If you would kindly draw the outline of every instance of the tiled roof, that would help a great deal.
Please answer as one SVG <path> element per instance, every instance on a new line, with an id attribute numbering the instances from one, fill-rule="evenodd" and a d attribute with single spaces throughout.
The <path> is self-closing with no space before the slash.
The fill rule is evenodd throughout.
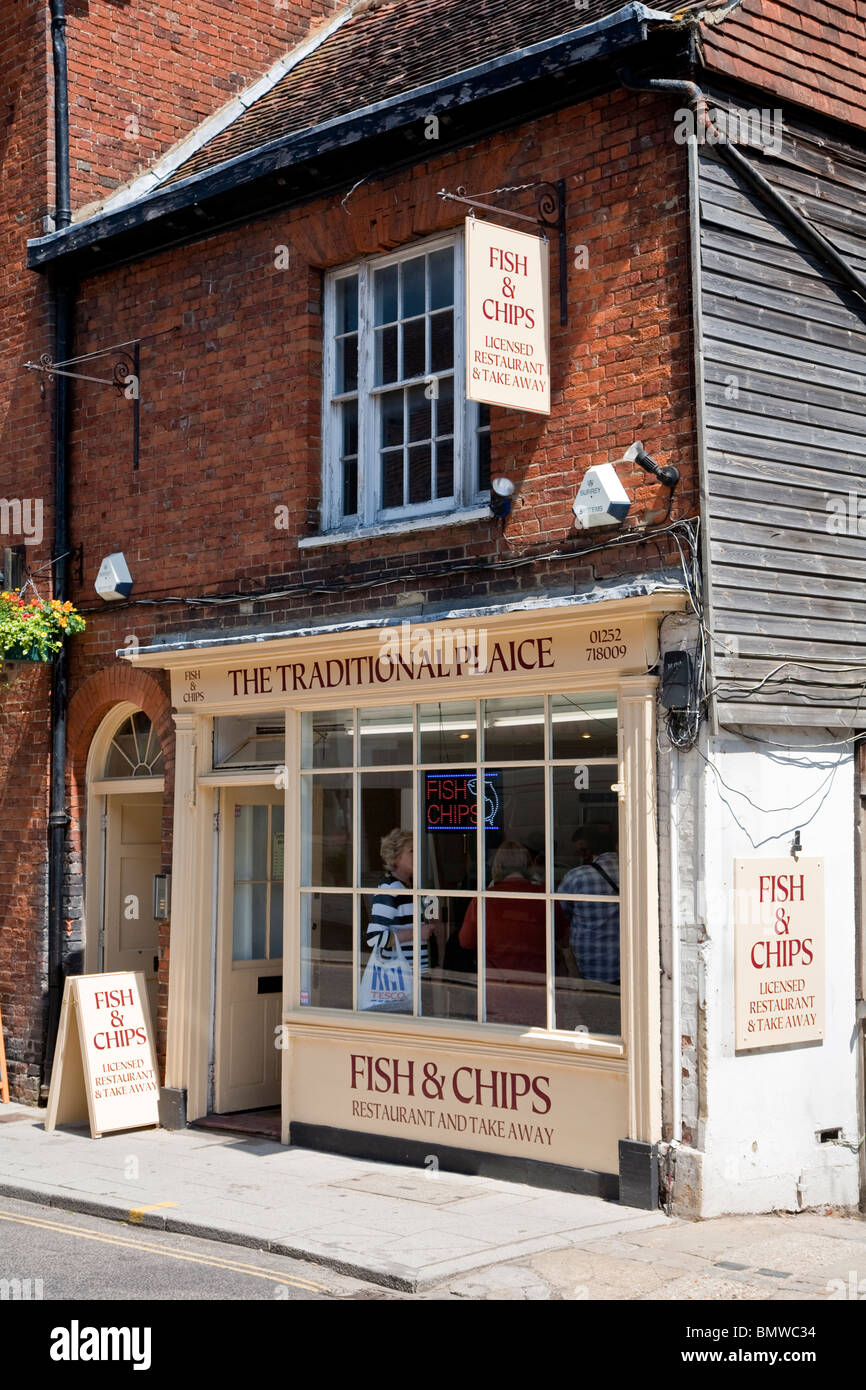
<path id="1" fill-rule="evenodd" d="M 708 68 L 776 94 L 780 99 L 811 107 L 827 116 L 866 128 L 866 12 L 862 0 L 743 0 L 740 6 L 719 26 L 704 26 L 701 31 L 704 62 Z"/>
<path id="2" fill-rule="evenodd" d="M 360 3 L 353 16 L 230 125 L 194 153 L 164 181 L 168 184 L 211 168 L 224 161 L 254 151 L 269 142 L 457 74 L 468 69 L 611 16 L 625 8 L 626 0 L 591 0 L 579 7 L 574 0 L 370 0 Z M 666 13 L 672 9 L 684 13 L 709 7 L 706 0 L 670 5 L 658 2 L 647 7 Z"/>

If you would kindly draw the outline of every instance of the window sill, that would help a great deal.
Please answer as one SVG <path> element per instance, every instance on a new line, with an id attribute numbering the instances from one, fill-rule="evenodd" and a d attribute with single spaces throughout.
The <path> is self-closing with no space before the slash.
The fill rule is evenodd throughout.
<path id="1" fill-rule="evenodd" d="M 373 526 L 332 532 L 299 539 L 299 548 L 313 548 L 384 536 L 396 535 L 470 523 L 492 518 L 489 507 L 485 505 L 450 513 L 441 513 L 378 524 Z"/>
<path id="2" fill-rule="evenodd" d="M 576 1059 L 585 1065 L 597 1065 L 605 1069 L 623 1070 L 626 1063 L 626 1050 L 622 1040 L 573 1032 L 557 1031 L 463 1020 L 448 1020 L 369 1012 L 356 1012 L 306 1006 L 284 1010 L 282 1022 L 297 1035 L 325 1033 L 332 1037 L 341 1034 L 348 1039 L 374 1033 L 400 1036 L 400 1041 L 421 1045 L 440 1045 L 459 1049 L 468 1045 L 493 1050 L 520 1050 L 526 1055 L 534 1052 Z"/>

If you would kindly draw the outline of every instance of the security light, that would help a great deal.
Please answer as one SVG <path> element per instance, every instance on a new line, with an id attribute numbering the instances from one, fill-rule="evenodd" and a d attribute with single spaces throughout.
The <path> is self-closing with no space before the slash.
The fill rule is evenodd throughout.
<path id="1" fill-rule="evenodd" d="M 512 497 L 516 488 L 509 478 L 500 476 L 492 480 L 491 487 L 490 509 L 493 516 L 504 520 L 510 513 Z"/>
<path id="2" fill-rule="evenodd" d="M 680 479 L 679 469 L 671 465 L 661 466 L 645 451 L 642 441 L 636 441 L 626 452 L 623 457 L 623 461 L 635 462 L 645 471 L 655 476 L 663 485 L 673 489 L 678 483 Z"/>

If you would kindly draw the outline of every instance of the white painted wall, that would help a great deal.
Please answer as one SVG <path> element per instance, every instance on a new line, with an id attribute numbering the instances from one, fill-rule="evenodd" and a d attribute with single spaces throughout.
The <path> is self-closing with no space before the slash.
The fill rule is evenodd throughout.
<path id="1" fill-rule="evenodd" d="M 683 1009 L 699 1019 L 699 1118 L 689 1145 L 678 1152 L 674 1209 L 702 1216 L 812 1207 L 822 1204 L 856 1205 L 859 1196 L 857 1155 L 841 1146 L 817 1142 L 816 1130 L 840 1127 L 846 1140 L 858 1140 L 855 1008 L 855 926 L 854 755 L 850 746 L 814 748 L 832 734 L 753 728 L 742 732 L 753 737 L 706 737 L 698 749 L 681 755 L 681 797 L 678 841 L 680 922 L 688 925 L 688 902 L 693 900 L 704 928 L 699 933 L 697 973 L 680 981 Z M 804 856 L 824 858 L 826 894 L 826 1034 L 823 1044 L 770 1048 L 757 1053 L 734 1053 L 733 859 L 788 857 L 795 829 L 800 828 Z M 701 813 L 698 822 L 681 814 L 694 789 L 699 791 L 691 805 Z M 685 1118 L 695 1110 L 690 1095 L 683 1094 Z M 769 746 L 766 740 L 797 746 L 794 750 Z"/>

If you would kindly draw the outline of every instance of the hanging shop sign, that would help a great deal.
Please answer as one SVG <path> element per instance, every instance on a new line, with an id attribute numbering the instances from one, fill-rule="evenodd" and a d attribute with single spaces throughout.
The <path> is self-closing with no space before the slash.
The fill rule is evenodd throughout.
<path id="1" fill-rule="evenodd" d="M 547 240 L 470 217 L 466 219 L 466 343 L 467 399 L 550 415 L 549 323 L 549 245 Z"/>
<path id="2" fill-rule="evenodd" d="M 92 1138 L 114 1131 L 158 1125 L 159 1084 L 144 976 L 140 971 L 66 978 L 45 1126 L 50 1131 L 59 1123 L 76 1124 L 89 1119 Z"/>
<path id="3" fill-rule="evenodd" d="M 735 905 L 735 951 L 736 1049 L 744 1050 L 823 1040 L 825 1021 L 825 923 L 823 859 L 776 859 L 736 860 L 734 867 Z"/>

